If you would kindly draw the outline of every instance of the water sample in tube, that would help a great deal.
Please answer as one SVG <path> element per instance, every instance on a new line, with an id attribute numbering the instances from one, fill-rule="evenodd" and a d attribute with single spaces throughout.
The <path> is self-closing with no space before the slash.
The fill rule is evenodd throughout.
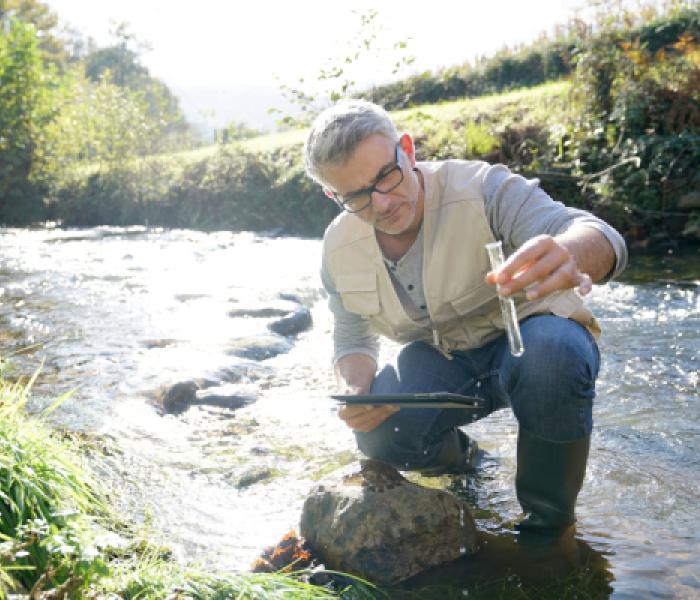
<path id="1" fill-rule="evenodd" d="M 519 326 L 515 305 L 512 297 L 503 297 L 499 296 L 499 300 L 508 340 L 511 354 L 516 357 L 521 356 L 524 352 L 524 347 Z M 505 260 L 501 241 L 485 244 L 490 260 L 492 270 L 495 271 L 502 265 Z"/>

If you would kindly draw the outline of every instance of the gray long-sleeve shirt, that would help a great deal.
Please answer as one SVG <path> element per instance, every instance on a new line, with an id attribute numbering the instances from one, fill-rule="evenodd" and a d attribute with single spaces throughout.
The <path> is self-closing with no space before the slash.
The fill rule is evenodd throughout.
<path id="1" fill-rule="evenodd" d="M 503 241 L 505 255 L 509 255 L 529 239 L 540 234 L 558 235 L 566 231 L 572 226 L 583 224 L 597 229 L 603 233 L 612 245 L 616 256 L 616 265 L 608 278 L 613 278 L 623 271 L 627 263 L 627 249 L 624 241 L 618 232 L 606 223 L 586 211 L 565 206 L 560 202 L 555 201 L 540 188 L 538 179 L 529 180 L 511 172 L 505 165 L 493 165 L 488 169 L 482 187 L 486 215 L 495 237 Z M 369 323 L 359 316 L 346 310 L 330 279 L 325 263 L 321 271 L 322 282 L 329 295 L 329 306 L 334 316 L 334 363 L 347 354 L 358 353 L 367 354 L 376 360 L 378 355 L 378 337 L 370 331 Z M 397 293 L 408 314 L 418 322 L 428 319 L 422 276 L 423 238 L 422 227 L 412 247 L 397 261 L 384 259 Z"/>

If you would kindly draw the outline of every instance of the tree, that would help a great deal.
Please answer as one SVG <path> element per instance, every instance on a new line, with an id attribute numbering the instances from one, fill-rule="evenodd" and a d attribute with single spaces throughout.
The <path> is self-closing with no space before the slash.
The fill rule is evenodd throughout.
<path id="1" fill-rule="evenodd" d="M 382 30 L 378 10 L 370 9 L 364 12 L 352 11 L 359 19 L 357 32 L 353 35 L 343 56 L 329 58 L 310 82 L 300 77 L 295 84 L 282 84 L 280 88 L 285 98 L 300 110 L 301 116 L 286 115 L 279 123 L 282 127 L 297 126 L 305 126 L 319 113 L 325 108 L 343 98 L 358 95 L 358 79 L 361 74 L 369 72 L 368 65 L 373 64 L 372 69 L 376 71 L 376 65 L 386 63 L 387 57 L 391 57 L 390 76 L 395 76 L 403 69 L 413 63 L 415 59 L 407 53 L 409 39 L 391 43 L 382 42 L 379 37 Z M 271 108 L 271 112 L 282 112 Z"/>
<path id="2" fill-rule="evenodd" d="M 10 18 L 2 23 L 3 30 L 0 36 L 0 221 L 7 223 L 16 223 L 39 218 L 41 211 L 41 196 L 34 177 L 42 153 L 44 128 L 53 116 L 51 101 L 55 81 L 52 69 L 44 64 L 38 44 L 35 26 Z"/>
<path id="3" fill-rule="evenodd" d="M 85 58 L 85 74 L 89 80 L 99 83 L 108 72 L 110 82 L 116 85 L 142 94 L 147 105 L 150 118 L 164 123 L 163 136 L 184 137 L 189 130 L 177 98 L 164 83 L 153 77 L 141 61 L 141 54 L 149 48 L 148 44 L 137 38 L 129 29 L 127 24 L 121 23 L 113 27 L 112 34 L 116 42 L 110 46 L 90 49 Z M 164 150 L 171 145 L 166 143 L 162 149 Z"/>
<path id="4" fill-rule="evenodd" d="M 42 53 L 44 59 L 59 67 L 63 65 L 68 56 L 63 41 L 57 32 L 58 24 L 58 16 L 45 4 L 36 0 L 0 0 L 0 23 L 9 26 L 9 22 L 14 18 L 33 25 L 37 34 L 37 44 Z"/>

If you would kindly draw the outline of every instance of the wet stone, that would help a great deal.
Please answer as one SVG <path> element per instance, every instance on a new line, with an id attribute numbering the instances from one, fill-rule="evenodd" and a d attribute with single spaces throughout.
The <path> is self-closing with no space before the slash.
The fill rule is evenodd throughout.
<path id="1" fill-rule="evenodd" d="M 252 403 L 257 399 L 257 395 L 253 391 L 251 386 L 243 386 L 232 384 L 227 384 L 219 386 L 196 391 L 196 404 L 201 405 L 215 406 L 224 408 L 233 409 L 239 408 Z"/>
<path id="2" fill-rule="evenodd" d="M 197 384 L 193 381 L 186 381 L 177 383 L 163 391 L 159 398 L 159 403 L 164 413 L 173 414 L 180 414 L 187 410 L 196 399 Z"/>
<path id="3" fill-rule="evenodd" d="M 475 552 L 478 548 L 477 530 L 470 508 L 464 501 L 443 490 L 422 487 L 407 480 L 391 466 L 372 460 L 363 460 L 359 470 L 343 477 L 336 476 L 315 487 L 305 501 L 301 519 L 301 533 L 309 545 L 329 569 L 355 574 L 381 585 L 392 585 L 439 564 L 452 561 Z"/>
<path id="4" fill-rule="evenodd" d="M 311 313 L 307 307 L 300 307 L 291 313 L 269 324 L 268 328 L 272 331 L 280 335 L 287 336 L 293 336 L 298 334 L 311 328 L 312 324 L 312 320 Z"/>
<path id="5" fill-rule="evenodd" d="M 264 467 L 252 467 L 238 477 L 234 479 L 233 483 L 238 489 L 242 489 L 271 478 L 273 474 L 270 468 Z"/>

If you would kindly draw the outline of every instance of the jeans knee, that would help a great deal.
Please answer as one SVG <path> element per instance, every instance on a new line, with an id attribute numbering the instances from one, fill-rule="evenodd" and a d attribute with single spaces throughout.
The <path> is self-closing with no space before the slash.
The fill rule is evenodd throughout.
<path id="1" fill-rule="evenodd" d="M 543 394 L 548 393 L 554 396 L 569 395 L 592 398 L 599 367 L 599 358 L 597 346 L 588 332 L 575 322 L 567 320 L 566 326 L 553 332 L 544 328 L 531 330 L 527 336 L 525 354 L 519 359 L 514 370 L 511 388 L 518 384 L 536 388 Z M 562 319 L 558 317 L 551 317 L 555 319 Z"/>
<path id="2" fill-rule="evenodd" d="M 530 324 L 525 344 L 526 351 L 509 372 L 508 390 L 514 412 L 521 426 L 532 432 L 548 439 L 564 441 L 577 438 L 590 433 L 592 426 L 592 406 L 595 393 L 595 382 L 599 367 L 599 354 L 594 340 L 586 330 L 575 322 L 557 317 L 548 318 L 558 320 Z"/>

